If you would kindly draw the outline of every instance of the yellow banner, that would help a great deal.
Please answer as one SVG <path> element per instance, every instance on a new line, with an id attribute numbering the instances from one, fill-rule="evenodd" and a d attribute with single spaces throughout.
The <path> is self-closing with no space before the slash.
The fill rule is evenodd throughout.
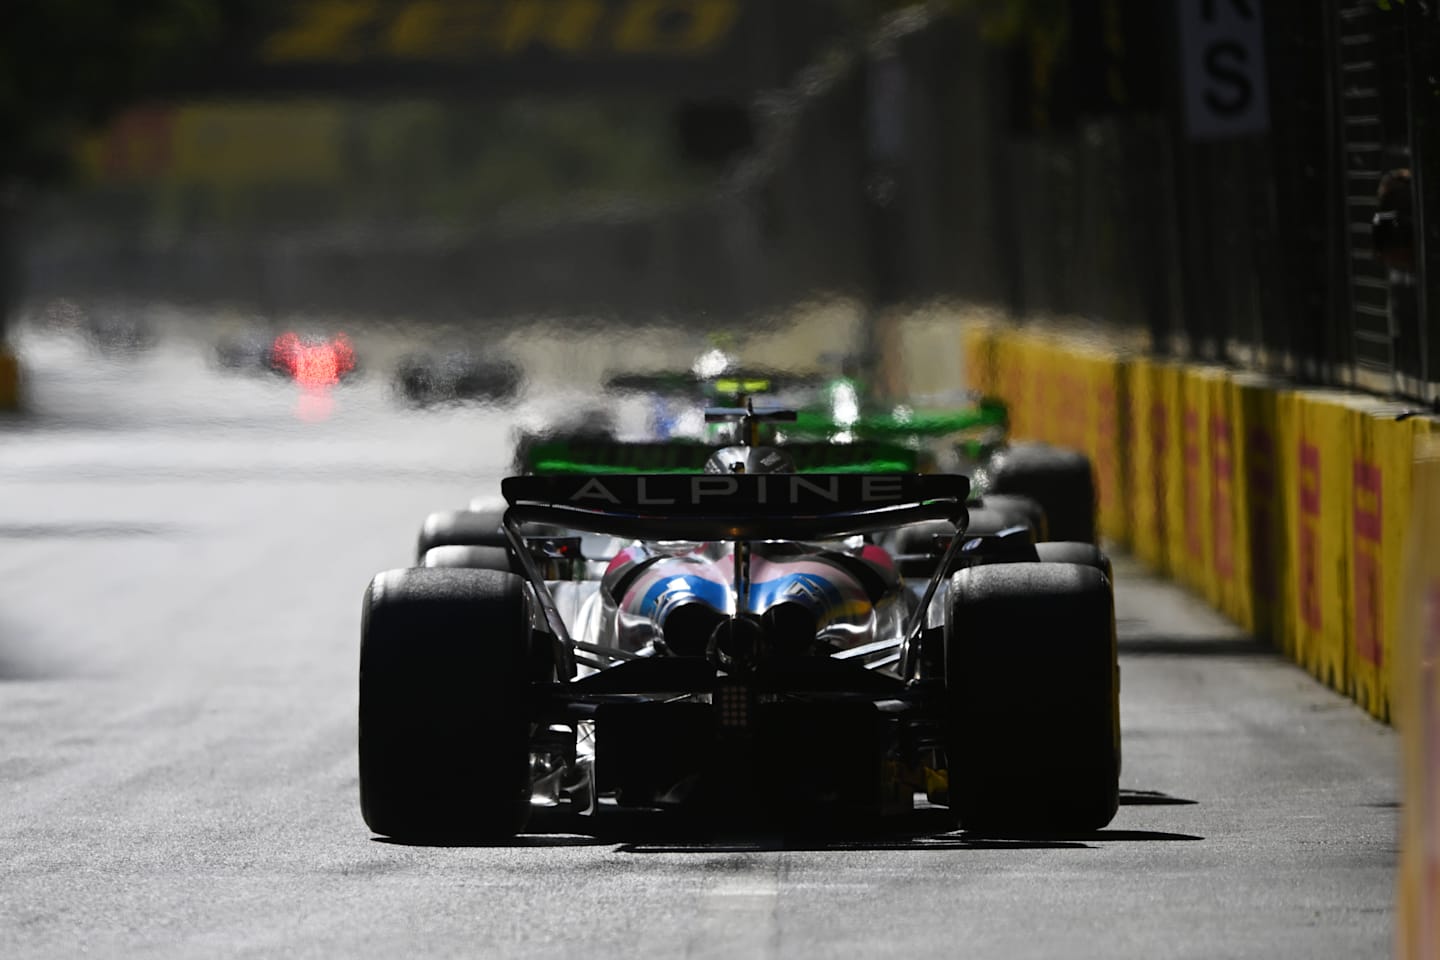
<path id="1" fill-rule="evenodd" d="M 1190 526 L 1187 515 L 1196 489 L 1190 482 L 1190 475 L 1197 466 L 1197 451 L 1187 448 L 1185 423 L 1186 405 L 1185 387 L 1186 367 L 1174 364 L 1164 364 L 1157 367 L 1159 391 L 1150 425 L 1156 434 L 1156 446 L 1162 451 L 1165 486 L 1163 491 L 1166 569 L 1183 583 L 1192 584 L 1194 579 L 1186 575 L 1193 543 L 1188 537 Z"/>
<path id="2" fill-rule="evenodd" d="M 347 64 L 370 61 L 466 62 L 482 59 L 510 59 L 538 50 L 573 59 L 640 57 L 701 58 L 729 40 L 742 13 L 740 0 L 414 0 L 382 3 L 377 0 L 313 0 L 297 5 L 291 23 L 264 42 L 260 59 L 271 64 Z"/>
<path id="3" fill-rule="evenodd" d="M 984 395 L 999 396 L 995 373 L 995 345 L 997 334 L 993 327 L 985 324 L 973 323 L 966 326 L 961 335 L 962 365 L 966 380 L 966 388 Z"/>
<path id="4" fill-rule="evenodd" d="M 1124 544 L 1129 542 L 1132 513 L 1126 462 L 1125 412 L 1128 405 L 1126 368 L 1128 362 L 1113 354 L 1094 352 L 1084 356 L 1083 361 L 1089 382 L 1086 395 L 1090 409 L 1087 419 L 1084 449 L 1091 458 L 1095 473 L 1098 516 L 1101 533 L 1110 540 Z"/>
<path id="5" fill-rule="evenodd" d="M 1351 545 L 1349 586 L 1351 693 L 1357 702 L 1378 719 L 1389 719 L 1394 656 L 1399 643 L 1404 537 L 1410 518 L 1411 470 L 1416 420 L 1395 418 L 1402 408 L 1375 401 L 1356 401 L 1352 454 Z"/>
<path id="6" fill-rule="evenodd" d="M 1129 476 L 1128 488 L 1133 506 L 1133 519 L 1130 526 L 1131 544 L 1137 555 L 1153 568 L 1163 571 L 1168 569 L 1166 492 L 1167 488 L 1168 413 L 1162 388 L 1162 365 L 1148 359 L 1136 358 L 1127 365 L 1128 419 L 1127 434 L 1129 441 L 1127 456 Z"/>
<path id="7" fill-rule="evenodd" d="M 1351 514 L 1353 466 L 1350 423 L 1352 414 L 1342 393 L 1308 390 L 1283 397 L 1285 488 L 1290 563 L 1287 571 L 1293 633 L 1286 652 L 1324 683 L 1344 692 L 1349 688 L 1349 625 L 1348 608 L 1353 518 Z"/>

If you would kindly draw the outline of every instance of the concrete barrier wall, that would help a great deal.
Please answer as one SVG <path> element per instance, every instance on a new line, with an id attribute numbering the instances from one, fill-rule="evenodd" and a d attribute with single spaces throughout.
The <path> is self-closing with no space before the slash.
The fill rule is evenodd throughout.
<path id="1" fill-rule="evenodd" d="M 1000 396 L 1010 404 L 1013 436 L 1074 446 L 1089 453 L 1096 467 L 1101 531 L 1158 571 L 1170 575 L 1379 719 L 1390 720 L 1395 662 L 1400 644 L 1405 538 L 1412 510 L 1411 452 L 1417 435 L 1432 432 L 1432 422 L 1395 404 L 1339 391 L 1298 389 L 1254 375 L 1216 367 L 1177 364 L 1100 348 L 1086 341 L 979 323 L 966 328 L 961 343 L 970 387 Z"/>

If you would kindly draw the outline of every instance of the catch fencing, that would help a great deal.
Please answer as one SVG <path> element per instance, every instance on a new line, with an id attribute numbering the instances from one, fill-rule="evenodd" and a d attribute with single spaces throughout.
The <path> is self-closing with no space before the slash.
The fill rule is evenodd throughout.
<path id="1" fill-rule="evenodd" d="M 1213 363 L 1281 376 L 1295 383 L 1343 387 L 1430 404 L 1440 399 L 1440 75 L 1440 7 L 1389 0 L 1175 0 L 1085 0 L 1068 5 L 1057 51 L 1039 24 L 986 51 L 980 176 L 965 168 L 977 145 L 940 137 L 941 158 L 922 161 L 942 173 L 916 188 L 922 197 L 963 196 L 958 206 L 941 202 L 907 234 L 907 259 L 927 261 L 926 234 L 972 238 L 942 283 L 906 289 L 907 296 L 938 292 L 1000 305 L 1021 323 L 1040 321 L 1105 332 L 1160 358 Z M 948 76 L 977 70 L 932 48 L 964 42 L 953 26 L 937 28 L 906 61 L 916 91 L 945 91 Z M 1231 112 L 1230 124 L 1196 123 L 1193 85 L 1209 83 L 1200 93 Z M 974 130 L 977 119 L 951 113 L 951 128 Z M 977 261 L 986 267 L 979 281 L 969 268 Z M 974 177 L 957 190 L 952 176 Z M 933 109 L 945 94 L 927 95 Z M 911 158 L 925 156 L 918 139 Z"/>

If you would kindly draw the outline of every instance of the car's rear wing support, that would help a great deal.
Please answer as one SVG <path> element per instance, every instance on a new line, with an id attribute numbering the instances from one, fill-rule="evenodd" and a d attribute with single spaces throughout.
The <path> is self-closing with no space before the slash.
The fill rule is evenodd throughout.
<path id="1" fill-rule="evenodd" d="M 940 562 L 928 581 L 920 602 L 911 615 L 905 626 L 902 644 L 899 651 L 899 673 L 902 679 L 909 680 L 913 676 L 915 664 L 915 653 L 918 648 L 920 635 L 926 624 L 927 612 L 937 590 L 940 581 L 952 568 L 963 541 L 965 529 L 968 524 L 968 516 L 956 524 L 956 533 L 951 539 Z"/>

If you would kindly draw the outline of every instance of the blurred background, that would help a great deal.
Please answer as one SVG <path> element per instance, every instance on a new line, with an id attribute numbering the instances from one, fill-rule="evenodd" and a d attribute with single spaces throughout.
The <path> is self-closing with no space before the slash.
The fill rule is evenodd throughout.
<path id="1" fill-rule="evenodd" d="M 630 366 L 675 366 L 719 336 L 740 353 L 758 330 L 804 329 L 772 364 L 855 358 L 881 393 L 958 389 L 960 352 L 942 333 L 979 308 L 1022 320 L 1100 328 L 1130 347 L 1429 401 L 1435 399 L 1440 342 L 1426 308 L 1439 277 L 1440 191 L 1424 189 L 1440 160 L 1434 56 L 1440 33 L 1433 4 L 1359 0 L 1213 0 L 1179 5 L 1126 0 L 319 0 L 295 3 L 158 0 L 125 4 L 9 4 L 0 54 L 8 340 L 22 344 L 28 324 L 86 323 L 100 342 L 134 347 L 170 335 L 231 341 L 296 327 L 358 336 L 361 366 L 383 372 L 410 345 L 527 354 L 518 340 L 560 325 L 626 344 Z M 638 327 L 664 331 L 638 352 Z"/>

